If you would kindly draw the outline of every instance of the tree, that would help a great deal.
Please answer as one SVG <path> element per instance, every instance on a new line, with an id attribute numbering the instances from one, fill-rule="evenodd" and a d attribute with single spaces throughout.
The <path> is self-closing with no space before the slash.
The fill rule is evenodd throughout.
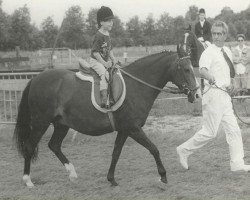
<path id="1" fill-rule="evenodd" d="M 186 27 L 186 23 L 183 17 L 181 16 L 176 17 L 173 21 L 173 27 L 171 28 L 172 32 L 172 38 L 173 36 L 172 40 L 175 44 L 179 42 L 182 37 L 184 33 L 184 28 Z"/>
<path id="2" fill-rule="evenodd" d="M 113 27 L 111 31 L 112 38 L 112 42 L 113 46 L 120 46 L 124 45 L 124 41 L 125 41 L 124 37 L 125 35 L 125 31 L 123 27 L 123 24 L 118 16 L 115 16 L 113 21 L 114 23 L 113 22 Z"/>
<path id="3" fill-rule="evenodd" d="M 0 50 L 7 50 L 9 45 L 8 45 L 10 37 L 9 38 L 10 22 L 10 17 L 3 11 L 1 6 L 2 4 L 2 0 L 0 0 Z"/>
<path id="4" fill-rule="evenodd" d="M 191 6 L 190 6 L 188 11 L 185 15 L 185 21 L 191 25 L 193 30 L 194 30 L 194 27 L 197 19 L 198 11 L 198 7 L 194 5 L 193 5 Z"/>
<path id="5" fill-rule="evenodd" d="M 228 24 L 229 23 L 234 21 L 233 19 L 235 15 L 232 9 L 231 8 L 226 6 L 227 7 L 224 7 L 221 11 L 221 12 L 217 17 L 216 15 L 215 20 L 221 20 Z"/>
<path id="6" fill-rule="evenodd" d="M 80 6 L 71 6 L 66 12 L 66 16 L 62 23 L 60 32 L 61 31 L 62 38 L 65 43 L 65 45 L 69 47 L 70 48 L 78 49 L 79 48 L 83 48 L 86 43 L 84 36 L 84 33 L 86 26 L 84 19 L 84 15 L 83 14 Z"/>
<path id="7" fill-rule="evenodd" d="M 241 21 L 236 21 L 234 24 L 235 28 L 237 31 L 237 33 L 241 33 L 246 34 L 247 30 L 246 23 L 247 25 L 247 21 L 245 20 L 239 20 Z"/>
<path id="8" fill-rule="evenodd" d="M 45 46 L 45 42 L 42 36 L 42 32 L 34 25 L 32 25 L 31 28 L 32 31 L 31 32 L 30 40 L 29 45 L 29 49 L 32 50 L 36 50 L 41 48 Z"/>
<path id="9" fill-rule="evenodd" d="M 127 29 L 126 28 L 127 32 L 128 30 L 129 36 L 133 41 L 133 45 L 144 45 L 142 28 L 142 23 L 140 21 L 138 16 L 135 16 L 129 20 L 126 25 Z"/>
<path id="10" fill-rule="evenodd" d="M 50 48 L 52 48 L 54 43 L 56 39 L 56 37 L 58 33 L 58 27 L 55 25 L 53 20 L 52 17 L 48 17 L 42 22 L 41 27 L 41 35 L 45 43 L 45 47 Z"/>
<path id="11" fill-rule="evenodd" d="M 86 22 L 86 30 L 88 35 L 93 36 L 94 36 L 98 29 L 97 28 L 97 13 L 98 9 L 96 8 L 91 8 L 88 14 L 88 16 Z"/>
<path id="12" fill-rule="evenodd" d="M 146 42 L 145 40 L 145 42 L 146 44 L 151 46 L 153 43 L 152 38 L 153 40 L 153 36 L 155 35 L 156 30 L 155 25 L 155 21 L 153 17 L 153 14 L 149 14 L 145 21 L 145 23 L 143 23 L 143 30 L 145 37 Z"/>
<path id="13" fill-rule="evenodd" d="M 171 38 L 172 38 L 170 30 L 172 21 L 173 21 L 173 18 L 169 16 L 169 14 L 165 12 L 166 13 L 161 14 L 159 19 L 156 24 L 156 29 L 158 42 L 156 43 L 160 44 L 164 44 L 165 45 L 171 42 Z"/>
<path id="14" fill-rule="evenodd" d="M 237 30 L 234 24 L 230 22 L 229 24 L 228 22 L 228 30 L 229 28 L 228 32 L 229 32 L 227 40 L 231 41 L 229 40 L 235 40 L 237 34 Z"/>
<path id="15" fill-rule="evenodd" d="M 11 28 L 10 33 L 11 33 L 10 37 L 12 49 L 13 48 L 16 46 L 20 46 L 21 49 L 29 50 L 31 43 L 32 27 L 30 23 L 31 19 L 29 10 L 25 4 L 24 6 L 14 11 L 14 12 L 11 17 Z"/>

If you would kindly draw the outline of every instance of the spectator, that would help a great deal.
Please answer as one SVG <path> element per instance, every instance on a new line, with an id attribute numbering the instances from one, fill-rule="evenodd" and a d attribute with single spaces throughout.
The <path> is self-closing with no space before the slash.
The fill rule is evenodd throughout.
<path id="1" fill-rule="evenodd" d="M 238 34 L 237 36 L 237 40 L 238 44 L 233 50 L 233 61 L 235 69 L 236 74 L 235 81 L 235 87 L 238 88 L 242 89 L 246 89 L 247 85 L 246 73 L 246 65 L 245 67 L 246 62 L 245 58 L 243 56 L 246 52 L 246 47 L 244 43 L 245 42 L 245 38 L 244 34 Z M 241 94 L 243 94 L 242 92 Z"/>
<path id="2" fill-rule="evenodd" d="M 242 52 L 242 61 L 246 68 L 245 74 L 246 80 L 246 88 L 248 96 L 250 93 L 250 48 L 244 48 Z"/>

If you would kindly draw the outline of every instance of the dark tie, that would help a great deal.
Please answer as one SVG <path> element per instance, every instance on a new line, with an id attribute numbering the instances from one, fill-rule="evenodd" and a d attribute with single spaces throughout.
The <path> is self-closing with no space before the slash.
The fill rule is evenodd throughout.
<path id="1" fill-rule="evenodd" d="M 221 50 L 226 61 L 230 69 L 230 77 L 233 78 L 235 77 L 235 70 L 233 64 L 230 59 L 226 53 L 223 48 Z"/>

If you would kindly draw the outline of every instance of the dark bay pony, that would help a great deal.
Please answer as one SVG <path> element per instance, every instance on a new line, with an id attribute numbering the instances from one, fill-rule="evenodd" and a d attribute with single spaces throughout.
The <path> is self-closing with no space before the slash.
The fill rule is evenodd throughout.
<path id="1" fill-rule="evenodd" d="M 22 98 L 19 107 L 17 121 L 14 134 L 19 153 L 24 157 L 24 173 L 23 180 L 28 187 L 34 187 L 30 177 L 30 169 L 31 161 L 37 157 L 38 144 L 41 138 L 51 123 L 54 125 L 54 131 L 48 145 L 65 167 L 69 174 L 70 180 L 78 177 L 73 166 L 61 151 L 61 145 L 70 127 L 71 128 L 86 135 L 97 136 L 109 133 L 113 131 L 108 115 L 95 109 L 90 100 L 91 90 L 91 84 L 78 79 L 74 72 L 60 69 L 46 70 L 30 81 L 23 92 Z M 124 144 L 127 138 L 130 137 L 150 151 L 156 161 L 157 169 L 163 183 L 167 183 L 166 171 L 161 161 L 159 151 L 155 145 L 151 142 L 142 129 L 154 102 L 160 91 L 151 88 L 141 83 L 126 75 L 124 75 L 127 91 L 125 100 L 123 104 L 117 111 L 113 112 L 117 134 L 113 151 L 111 164 L 108 173 L 107 178 L 113 186 L 117 185 L 114 176 L 115 168 Z M 179 89 L 186 92 L 189 101 L 192 102 L 197 98 L 195 94 L 198 88 L 190 59 L 181 48 L 177 50 L 178 54 L 173 52 L 163 52 L 151 55 L 134 62 L 128 66 L 123 68 L 126 72 L 144 81 L 157 87 L 162 88 L 170 81 L 177 85 Z"/>
<path id="2" fill-rule="evenodd" d="M 183 50 L 187 53 L 185 54 L 190 55 L 191 59 L 191 60 L 193 67 L 199 67 L 199 61 L 202 53 L 205 49 L 202 43 L 198 40 L 196 36 L 191 30 L 187 29 L 186 28 L 183 38 Z"/>

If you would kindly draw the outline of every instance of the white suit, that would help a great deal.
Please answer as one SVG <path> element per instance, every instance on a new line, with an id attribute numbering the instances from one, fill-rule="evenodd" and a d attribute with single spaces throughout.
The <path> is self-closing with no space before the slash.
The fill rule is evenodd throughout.
<path id="1" fill-rule="evenodd" d="M 238 169 L 245 164 L 243 159 L 244 155 L 242 139 L 241 132 L 236 119 L 233 111 L 232 106 L 231 98 L 228 93 L 217 88 L 213 87 L 209 90 L 207 89 L 210 87 L 209 83 L 205 79 L 205 87 L 204 92 L 208 91 L 208 92 L 203 95 L 202 104 L 203 118 L 203 122 L 202 129 L 196 133 L 193 137 L 178 147 L 182 152 L 187 157 L 193 153 L 197 149 L 205 145 L 212 139 L 216 137 L 220 123 L 222 125 L 226 135 L 226 139 L 229 146 L 230 158 L 230 162 L 231 170 L 234 171 Z M 205 50 L 201 56 L 199 63 L 200 69 L 204 67 L 206 68 L 210 74 L 214 76 L 216 85 L 221 88 L 225 90 L 230 84 L 230 70 L 228 65 L 222 53 L 220 48 L 213 44 Z M 222 47 L 227 54 L 232 61 L 232 53 L 227 47 Z"/>

